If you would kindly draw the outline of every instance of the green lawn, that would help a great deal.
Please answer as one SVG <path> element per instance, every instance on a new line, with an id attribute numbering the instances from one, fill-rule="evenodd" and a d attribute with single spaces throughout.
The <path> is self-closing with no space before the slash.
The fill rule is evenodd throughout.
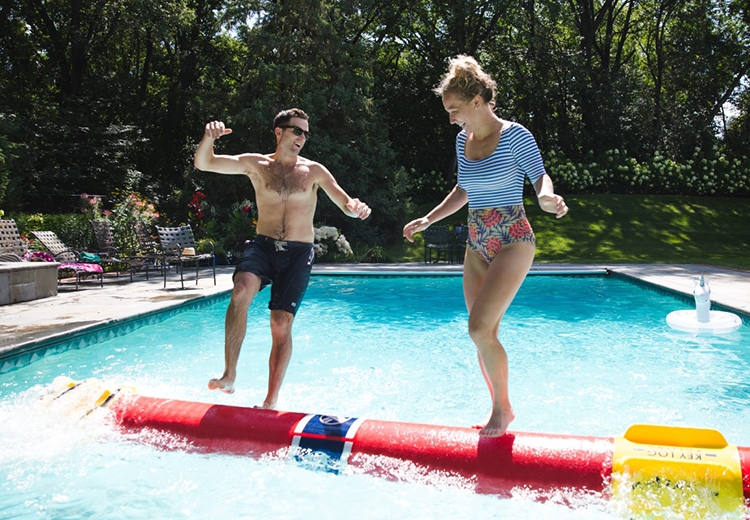
<path id="1" fill-rule="evenodd" d="M 750 200 L 738 198 L 626 195 L 582 195 L 565 197 L 571 211 L 567 216 L 559 220 L 541 211 L 533 197 L 526 200 L 527 213 L 537 236 L 537 249 L 536 262 L 595 263 L 674 263 L 707 264 L 750 270 Z M 405 261 L 422 261 L 422 244 L 421 237 L 413 244 L 398 244 L 388 250 L 393 257 Z M 444 220 L 449 223 L 465 219 L 465 211 Z M 429 211 L 432 206 L 428 205 L 419 211 Z"/>

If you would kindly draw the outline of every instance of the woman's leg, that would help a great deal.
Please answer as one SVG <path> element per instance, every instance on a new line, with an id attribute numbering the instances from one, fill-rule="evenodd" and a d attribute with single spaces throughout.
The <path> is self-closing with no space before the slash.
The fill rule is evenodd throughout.
<path id="1" fill-rule="evenodd" d="M 467 250 L 464 266 L 464 293 L 469 315 L 469 335 L 477 347 L 480 366 L 490 391 L 492 402 L 492 410 L 487 423 L 479 433 L 485 436 L 500 436 L 506 431 L 514 416 L 508 393 L 508 362 L 506 352 L 498 338 L 499 324 L 528 273 L 534 258 L 535 246 L 529 243 L 521 242 L 503 246 L 490 264 L 472 251 Z"/>

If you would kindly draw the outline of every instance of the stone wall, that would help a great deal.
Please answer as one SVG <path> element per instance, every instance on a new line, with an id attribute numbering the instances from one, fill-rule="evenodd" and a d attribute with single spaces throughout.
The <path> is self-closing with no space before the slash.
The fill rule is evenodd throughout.
<path id="1" fill-rule="evenodd" d="M 58 295 L 57 283 L 58 279 L 58 263 L 38 262 L 0 262 L 0 305 L 5 305 Z"/>

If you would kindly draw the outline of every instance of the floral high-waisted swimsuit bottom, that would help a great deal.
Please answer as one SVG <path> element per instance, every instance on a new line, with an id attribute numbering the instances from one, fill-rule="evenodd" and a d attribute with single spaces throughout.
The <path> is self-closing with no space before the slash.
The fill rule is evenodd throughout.
<path id="1" fill-rule="evenodd" d="M 518 242 L 526 242 L 535 245 L 535 235 L 526 217 L 524 205 L 513 205 L 494 208 L 482 209 L 469 209 L 468 218 L 468 237 L 467 244 L 469 248 L 490 263 L 503 246 Z"/>

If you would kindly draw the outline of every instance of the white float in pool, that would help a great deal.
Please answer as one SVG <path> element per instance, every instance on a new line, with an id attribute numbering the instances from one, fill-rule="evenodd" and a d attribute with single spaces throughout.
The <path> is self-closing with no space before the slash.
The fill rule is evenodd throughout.
<path id="1" fill-rule="evenodd" d="M 667 315 L 666 320 L 670 327 L 679 330 L 693 333 L 726 334 L 737 330 L 742 324 L 741 318 L 735 314 L 722 311 L 711 311 L 710 290 L 707 280 L 702 274 L 700 280 L 695 283 L 695 287 L 693 292 L 696 304 L 696 310 L 687 310 L 673 311 Z"/>

